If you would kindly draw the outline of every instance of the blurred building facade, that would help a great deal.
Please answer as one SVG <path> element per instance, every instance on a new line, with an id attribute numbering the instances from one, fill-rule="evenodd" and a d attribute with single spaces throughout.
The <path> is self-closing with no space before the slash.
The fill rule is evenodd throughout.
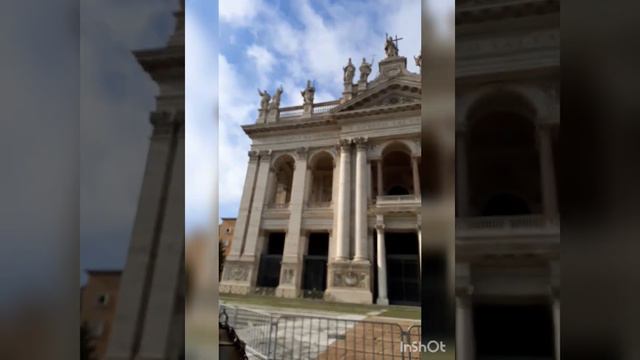
<path id="1" fill-rule="evenodd" d="M 421 75 L 407 70 L 407 58 L 398 54 L 398 40 L 386 38 L 384 45 L 387 57 L 378 62 L 379 73 L 375 79 L 369 80 L 372 65 L 363 60 L 355 64 L 349 59 L 344 68 L 343 97 L 330 102 L 314 103 L 315 85 L 309 81 L 301 91 L 303 105 L 283 108 L 278 105 L 282 89 L 276 89 L 273 96 L 260 90 L 260 109 L 256 124 L 242 126 L 252 140 L 248 167 L 231 249 L 227 257 L 220 288 L 220 292 L 245 294 L 259 292 L 284 297 L 312 296 L 340 302 L 419 305 L 420 197 L 420 147 Z M 357 65 L 360 77 L 355 78 Z"/>
<path id="2" fill-rule="evenodd" d="M 184 358 L 185 287 L 184 188 L 184 93 L 185 55 L 184 34 L 185 24 L 184 1 L 180 1 L 180 9 L 174 13 L 175 30 L 165 47 L 134 51 L 133 55 L 141 66 L 158 85 L 159 93 L 156 97 L 156 107 L 149 117 L 154 129 L 149 140 L 149 149 L 126 263 L 122 276 L 115 317 L 107 351 L 106 359 L 112 360 L 149 359 L 164 359 L 171 360 Z"/>
<path id="3" fill-rule="evenodd" d="M 523 1 L 497 0 L 482 1 L 456 0 L 456 233 L 457 359 L 559 359 L 560 310 L 559 279 L 560 231 L 556 174 L 558 169 L 559 91 L 559 0 L 544 1 L 528 0 Z"/>
<path id="4" fill-rule="evenodd" d="M 230 254 L 234 237 L 234 231 L 236 222 L 236 218 L 222 218 L 222 220 L 218 227 L 218 234 L 219 240 L 224 248 L 225 256 L 227 256 Z"/>
<path id="5" fill-rule="evenodd" d="M 115 313 L 117 303 L 121 277 L 121 270 L 87 270 L 88 279 L 86 285 L 82 288 L 81 303 L 81 322 L 86 325 L 94 347 L 94 351 L 93 355 L 95 359 L 103 359 L 106 353 Z"/>

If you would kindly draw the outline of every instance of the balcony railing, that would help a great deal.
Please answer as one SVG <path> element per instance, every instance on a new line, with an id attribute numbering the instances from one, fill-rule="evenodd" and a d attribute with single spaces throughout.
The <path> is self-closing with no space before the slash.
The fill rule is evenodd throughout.
<path id="1" fill-rule="evenodd" d="M 406 195 L 385 195 L 376 197 L 376 203 L 378 206 L 391 205 L 414 205 L 419 204 L 420 200 L 416 195 L 412 194 Z"/>
<path id="2" fill-rule="evenodd" d="M 303 113 L 303 106 L 294 106 L 290 107 L 280 108 L 280 117 L 281 119 L 286 118 L 300 117 Z"/>
<path id="3" fill-rule="evenodd" d="M 547 218 L 542 215 L 525 215 L 523 216 L 492 216 L 482 217 L 456 218 L 456 231 L 513 231 L 546 230 L 559 230 L 559 221 Z"/>
<path id="4" fill-rule="evenodd" d="M 315 104 L 314 104 L 313 108 L 313 112 L 317 114 L 328 112 L 332 109 L 339 105 L 340 101 L 329 101 L 331 102 L 326 102 Z"/>

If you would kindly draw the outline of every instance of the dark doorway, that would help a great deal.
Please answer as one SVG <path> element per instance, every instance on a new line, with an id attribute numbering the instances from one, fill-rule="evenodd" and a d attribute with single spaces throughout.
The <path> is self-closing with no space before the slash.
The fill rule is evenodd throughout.
<path id="1" fill-rule="evenodd" d="M 513 305 L 475 304 L 473 308 L 473 318 L 477 360 L 510 359 L 553 359 L 553 326 L 551 310 L 547 304 L 533 305 Z"/>
<path id="2" fill-rule="evenodd" d="M 416 233 L 410 232 L 387 232 L 385 235 L 385 245 L 387 257 L 387 282 L 389 301 L 391 304 L 420 306 L 419 254 L 418 238 Z"/>
<path id="3" fill-rule="evenodd" d="M 278 286 L 279 283 L 280 269 L 284 247 L 284 244 L 286 233 L 282 232 L 275 232 L 268 234 L 265 250 L 261 257 L 260 262 L 257 281 L 257 287 L 263 287 L 274 288 Z"/>
<path id="4" fill-rule="evenodd" d="M 400 195 L 409 195 L 409 192 L 405 187 L 396 185 L 389 189 L 389 190 L 387 193 L 387 195 L 395 195 L 393 196 Z"/>
<path id="5" fill-rule="evenodd" d="M 482 212 L 482 216 L 499 216 L 522 215 L 526 215 L 532 213 L 526 201 L 518 196 L 508 193 L 500 193 L 491 197 L 487 202 Z"/>
<path id="6" fill-rule="evenodd" d="M 326 287 L 326 281 L 329 240 L 329 233 L 310 233 L 308 239 L 308 246 L 307 255 L 304 256 L 302 289 L 303 289 L 303 297 L 322 298 Z"/>

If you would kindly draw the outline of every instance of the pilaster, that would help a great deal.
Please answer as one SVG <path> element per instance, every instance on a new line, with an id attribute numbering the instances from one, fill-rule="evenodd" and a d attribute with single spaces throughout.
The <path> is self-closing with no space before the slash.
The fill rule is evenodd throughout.
<path id="1" fill-rule="evenodd" d="M 546 124 L 540 124 L 537 129 L 538 146 L 540 155 L 541 181 L 543 200 L 543 211 L 548 220 L 557 218 L 558 211 L 556 186 L 555 171 L 551 141 L 550 126 Z"/>
<path id="2" fill-rule="evenodd" d="M 307 148 L 300 148 L 296 150 L 296 160 L 293 178 L 290 206 L 289 205 L 290 212 L 288 229 L 285 241 L 279 285 L 276 291 L 276 296 L 291 297 L 297 297 L 300 291 L 301 249 L 301 236 L 302 214 L 304 202 L 305 188 L 307 169 Z"/>
<path id="3" fill-rule="evenodd" d="M 257 151 L 249 151 L 249 161 L 247 169 L 243 192 L 239 208 L 239 212 L 234 231 L 234 237 L 231 251 L 227 260 L 237 260 L 241 255 L 242 249 L 244 245 L 245 238 L 249 216 L 252 196 L 254 191 L 258 164 L 259 156 Z"/>
<path id="4" fill-rule="evenodd" d="M 240 258 L 234 257 L 227 259 L 220 284 L 220 293 L 246 294 L 250 293 L 255 285 L 256 274 L 259 263 L 259 259 L 256 255 L 259 242 L 261 218 L 265 203 L 267 191 L 271 158 L 271 150 L 259 152 L 259 160 L 257 166 L 257 173 L 251 200 L 250 210 L 243 249 L 242 249 Z"/>

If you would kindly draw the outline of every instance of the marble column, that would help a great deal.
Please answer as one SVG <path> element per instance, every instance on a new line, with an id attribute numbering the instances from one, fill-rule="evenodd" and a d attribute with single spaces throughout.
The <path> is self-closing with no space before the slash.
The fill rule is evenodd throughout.
<path id="1" fill-rule="evenodd" d="M 255 261 L 259 233 L 262 215 L 265 203 L 269 175 L 270 171 L 271 155 L 271 151 L 260 151 L 260 159 L 252 204 L 245 243 L 242 257 L 247 259 L 249 261 Z"/>
<path id="2" fill-rule="evenodd" d="M 418 224 L 417 227 L 418 245 L 419 251 L 418 255 L 419 261 L 420 271 L 420 275 L 421 277 L 422 261 L 421 263 L 422 257 L 422 231 L 421 224 Z"/>
<path id="3" fill-rule="evenodd" d="M 274 166 L 270 166 L 269 171 L 269 173 L 267 177 L 267 188 L 266 192 L 265 205 L 269 205 L 274 203 L 275 201 L 275 196 L 277 184 L 276 172 L 275 168 L 272 167 Z"/>
<path id="4" fill-rule="evenodd" d="M 550 130 L 549 126 L 540 124 L 537 130 L 539 151 L 541 175 L 541 182 L 543 198 L 543 210 L 544 214 L 547 219 L 554 219 L 557 217 L 558 211 L 556 185 L 554 164 Z"/>
<path id="5" fill-rule="evenodd" d="M 244 243 L 251 203 L 251 199 L 253 194 L 255 183 L 259 157 L 257 151 L 249 151 L 249 163 L 247 169 L 239 210 L 238 216 L 234 231 L 234 237 L 232 243 L 232 247 L 228 259 L 236 258 L 240 256 Z"/>
<path id="6" fill-rule="evenodd" d="M 374 197 L 373 190 L 373 185 L 372 181 L 373 177 L 372 170 L 372 165 L 370 161 L 368 161 L 367 164 L 368 178 L 367 182 L 368 188 L 368 202 L 372 202 Z"/>
<path id="7" fill-rule="evenodd" d="M 354 261 L 365 262 L 369 262 L 367 251 L 367 177 L 368 173 L 366 167 L 367 162 L 366 158 L 367 154 L 367 138 L 361 137 L 355 139 L 356 151 L 355 198 L 355 252 Z"/>
<path id="8" fill-rule="evenodd" d="M 380 223 L 376 224 L 377 238 L 377 253 L 376 255 L 377 259 L 376 263 L 377 267 L 378 291 L 378 295 L 377 304 L 382 305 L 388 305 L 387 280 L 386 248 L 385 247 L 385 225 Z"/>
<path id="9" fill-rule="evenodd" d="M 382 159 L 380 159 L 376 162 L 377 164 L 377 196 L 382 196 L 384 195 L 383 184 Z"/>
<path id="10" fill-rule="evenodd" d="M 342 139 L 340 142 L 340 166 L 339 170 L 337 216 L 337 224 L 336 228 L 337 246 L 336 260 L 345 261 L 349 259 L 350 253 L 350 200 L 351 192 L 350 188 L 351 162 L 351 139 Z"/>
<path id="11" fill-rule="evenodd" d="M 461 217 L 471 216 L 469 202 L 470 201 L 468 183 L 468 168 L 466 142 L 466 132 L 462 130 L 456 133 L 456 151 L 455 155 L 456 177 L 456 197 L 455 195 L 458 211 L 458 216 Z"/>
<path id="12" fill-rule="evenodd" d="M 456 297 L 456 359 L 461 360 L 473 360 L 475 356 L 474 331 L 473 326 L 473 317 L 470 294 L 461 294 Z"/>
<path id="13" fill-rule="evenodd" d="M 555 360 L 561 360 L 561 335 L 560 312 L 560 301 L 559 294 L 556 290 L 552 295 L 552 311 L 554 330 L 554 346 Z"/>
<path id="14" fill-rule="evenodd" d="M 413 179 L 414 195 L 415 195 L 417 199 L 421 199 L 421 192 L 420 179 L 419 168 L 418 164 L 419 158 L 416 156 L 412 156 L 411 160 L 412 170 Z"/>

